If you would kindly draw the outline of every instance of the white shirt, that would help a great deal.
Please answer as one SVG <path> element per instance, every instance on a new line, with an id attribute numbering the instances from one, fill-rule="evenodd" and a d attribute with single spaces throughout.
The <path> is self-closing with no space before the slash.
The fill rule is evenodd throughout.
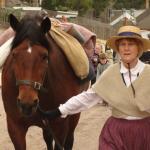
<path id="1" fill-rule="evenodd" d="M 62 115 L 61 117 L 65 117 L 70 114 L 73 114 L 78 113 L 82 111 L 86 110 L 91 107 L 97 104 L 97 103 L 101 103 L 103 99 L 98 95 L 91 89 L 88 89 L 88 90 L 81 93 L 76 96 L 74 96 L 67 101 L 66 103 L 59 106 L 59 109 Z M 134 68 L 131 69 L 131 82 L 132 82 L 138 77 L 137 73 L 138 74 L 140 75 L 143 70 L 145 66 L 145 64 L 139 60 L 137 64 Z M 127 87 L 128 86 L 131 84 L 130 82 L 128 69 L 126 69 L 122 62 L 121 64 L 120 71 L 120 73 L 122 73 Z M 130 119 L 130 116 L 129 117 Z"/>
<path id="2" fill-rule="evenodd" d="M 135 79 L 136 81 L 136 78 L 140 75 L 143 70 L 145 66 L 145 64 L 139 60 L 137 64 L 134 68 L 130 69 L 131 73 L 131 81 L 132 83 Z M 131 83 L 130 82 L 129 76 L 129 72 L 127 68 L 122 64 L 124 63 L 121 63 L 120 73 L 123 74 L 124 79 L 127 87 L 129 87 Z"/>

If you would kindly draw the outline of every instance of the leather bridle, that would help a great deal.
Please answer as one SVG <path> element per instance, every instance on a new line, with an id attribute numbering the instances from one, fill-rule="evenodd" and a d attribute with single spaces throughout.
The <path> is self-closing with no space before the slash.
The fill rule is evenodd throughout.
<path id="1" fill-rule="evenodd" d="M 48 92 L 48 90 L 47 89 L 43 87 L 43 84 L 35 81 L 27 80 L 16 80 L 16 84 L 17 86 L 24 85 L 30 86 L 34 89 L 39 91 Z"/>

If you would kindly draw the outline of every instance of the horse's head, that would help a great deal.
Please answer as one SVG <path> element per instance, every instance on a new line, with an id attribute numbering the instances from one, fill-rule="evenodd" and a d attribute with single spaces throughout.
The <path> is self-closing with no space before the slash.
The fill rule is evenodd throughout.
<path id="1" fill-rule="evenodd" d="M 43 84 L 44 78 L 47 70 L 48 64 L 48 60 L 49 44 L 48 42 L 45 34 L 49 31 L 51 27 L 51 23 L 48 17 L 42 20 L 40 24 L 33 18 L 24 18 L 20 21 L 18 21 L 16 17 L 12 15 L 10 15 L 9 20 L 10 20 L 10 24 L 13 29 L 16 33 L 14 40 L 13 40 L 11 52 L 13 65 L 14 75 L 16 79 L 16 85 L 18 86 L 19 92 L 17 99 L 17 103 L 20 111 L 23 115 L 28 116 L 32 115 L 36 110 L 38 106 L 39 102 L 38 94 L 38 90 L 40 90 Z"/>

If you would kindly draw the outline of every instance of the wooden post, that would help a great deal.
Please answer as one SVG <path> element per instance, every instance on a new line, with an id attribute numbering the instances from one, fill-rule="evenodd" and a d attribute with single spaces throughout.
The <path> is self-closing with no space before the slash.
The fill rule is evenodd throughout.
<path id="1" fill-rule="evenodd" d="M 5 7 L 5 0 L 0 0 L 0 8 Z"/>
<path id="2" fill-rule="evenodd" d="M 149 9 L 149 0 L 144 1 L 147 3 L 145 5 L 146 9 Z"/>
<path id="3" fill-rule="evenodd" d="M 126 16 L 124 19 L 123 26 L 126 26 L 128 23 L 128 18 Z"/>
<path id="4" fill-rule="evenodd" d="M 37 7 L 39 6 L 39 0 L 33 0 L 31 1 L 32 5 L 32 6 Z"/>

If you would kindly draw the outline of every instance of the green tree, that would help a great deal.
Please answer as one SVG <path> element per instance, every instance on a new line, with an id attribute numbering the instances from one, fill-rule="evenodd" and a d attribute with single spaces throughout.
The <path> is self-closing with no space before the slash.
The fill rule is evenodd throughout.
<path id="1" fill-rule="evenodd" d="M 145 2 L 145 0 L 116 0 L 116 1 L 113 7 L 116 9 L 119 9 L 124 8 L 129 9 L 133 8 L 136 9 L 140 9 L 144 8 Z"/>
<path id="2" fill-rule="evenodd" d="M 73 10 L 77 10 L 79 13 L 79 15 L 84 15 L 82 14 L 86 13 L 86 11 L 92 8 L 92 0 L 69 0 L 67 1 L 68 7 L 69 7 L 73 9 Z"/>
<path id="3" fill-rule="evenodd" d="M 52 10 L 56 10 L 57 8 L 58 3 L 57 0 L 43 0 L 42 5 L 43 8 Z"/>
<path id="4" fill-rule="evenodd" d="M 93 16 L 95 17 L 99 17 L 101 12 L 104 11 L 104 10 L 108 5 L 110 1 L 111 0 L 93 0 Z"/>

